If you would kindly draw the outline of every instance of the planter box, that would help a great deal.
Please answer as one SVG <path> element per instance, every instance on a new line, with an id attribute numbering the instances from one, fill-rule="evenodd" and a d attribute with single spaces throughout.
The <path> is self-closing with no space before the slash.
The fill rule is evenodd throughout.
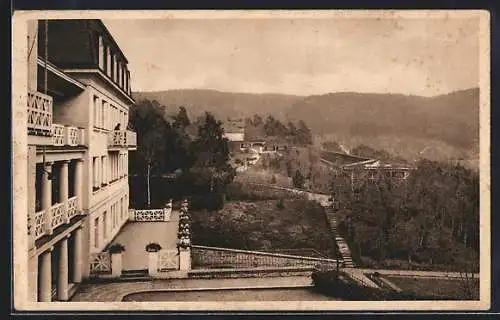
<path id="1" fill-rule="evenodd" d="M 182 271 L 186 271 L 191 270 L 191 252 L 190 248 L 186 248 L 188 249 L 180 249 L 179 254 L 179 269 Z"/>
<path id="2" fill-rule="evenodd" d="M 112 277 L 120 278 L 122 271 L 122 253 L 112 253 L 111 256 L 111 265 Z"/>
<path id="3" fill-rule="evenodd" d="M 158 271 L 158 252 L 148 252 L 148 273 L 150 276 L 154 276 L 157 275 Z"/>

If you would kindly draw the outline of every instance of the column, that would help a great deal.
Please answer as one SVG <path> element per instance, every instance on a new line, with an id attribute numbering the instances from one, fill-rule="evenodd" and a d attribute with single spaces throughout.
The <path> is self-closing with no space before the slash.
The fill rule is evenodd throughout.
<path id="1" fill-rule="evenodd" d="M 79 215 L 82 209 L 82 192 L 83 170 L 83 160 L 81 159 L 77 159 L 75 165 L 74 185 L 74 189 L 75 195 L 77 198 L 77 209 Z"/>
<path id="2" fill-rule="evenodd" d="M 68 186 L 69 182 L 68 171 L 68 167 L 69 161 L 63 161 L 60 170 L 60 180 L 59 187 L 60 185 L 59 191 L 60 195 L 59 202 L 64 204 L 64 217 L 65 223 L 69 223 L 68 208 Z"/>
<path id="3" fill-rule="evenodd" d="M 84 227 L 78 227 L 74 232 L 74 238 L 73 263 L 73 282 L 76 283 L 80 283 L 82 280 L 82 266 L 83 268 L 82 262 L 83 257 L 82 240 L 83 232 L 82 228 Z"/>
<path id="4" fill-rule="evenodd" d="M 59 260 L 58 273 L 57 294 L 57 299 L 60 301 L 68 301 L 68 237 L 64 237 L 60 242 L 60 251 Z"/>
<path id="5" fill-rule="evenodd" d="M 46 234 L 51 235 L 52 233 L 52 228 L 51 224 L 52 220 L 52 217 L 50 209 L 52 205 L 52 183 L 49 179 L 49 174 L 52 170 L 52 163 L 45 163 L 44 171 L 42 178 L 42 210 L 44 210 L 45 220 L 45 230 Z"/>
<path id="6" fill-rule="evenodd" d="M 54 248 L 51 248 L 45 252 L 41 253 L 41 264 L 39 270 L 39 278 L 40 276 L 38 299 L 41 302 L 51 302 L 52 298 L 52 290 L 51 285 L 52 281 L 51 266 L 51 252 Z"/>

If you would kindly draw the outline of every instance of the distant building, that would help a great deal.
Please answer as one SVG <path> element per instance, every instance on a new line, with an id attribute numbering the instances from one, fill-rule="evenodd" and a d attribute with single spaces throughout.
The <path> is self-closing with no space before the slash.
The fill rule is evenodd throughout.
<path id="1" fill-rule="evenodd" d="M 405 181 L 410 175 L 410 173 L 414 168 L 408 164 L 394 161 L 383 161 L 379 159 L 374 159 L 356 156 L 338 152 L 322 152 L 321 159 L 322 164 L 331 170 L 339 172 L 346 172 L 350 178 L 351 185 L 354 186 L 362 181 L 377 182 L 388 178 L 394 181 Z"/>
<path id="2" fill-rule="evenodd" d="M 224 137 L 229 140 L 229 147 L 230 153 L 236 153 L 240 151 L 242 143 L 244 143 L 245 139 L 245 123 L 244 119 L 239 118 L 235 119 L 229 118 L 223 123 Z"/>

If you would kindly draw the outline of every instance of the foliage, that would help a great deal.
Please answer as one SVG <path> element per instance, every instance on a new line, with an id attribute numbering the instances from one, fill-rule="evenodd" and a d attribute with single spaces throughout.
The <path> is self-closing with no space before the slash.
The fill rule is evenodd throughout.
<path id="1" fill-rule="evenodd" d="M 162 248 L 160 244 L 158 243 L 153 242 L 146 245 L 145 250 L 148 252 L 156 252 L 161 250 Z"/>
<path id="2" fill-rule="evenodd" d="M 283 210 L 285 207 L 284 199 L 282 198 L 281 198 L 278 200 L 277 207 L 279 210 Z"/>
<path id="3" fill-rule="evenodd" d="M 206 112 L 204 122 L 198 128 L 198 134 L 192 145 L 192 152 L 195 156 L 194 165 L 190 172 L 195 172 L 197 177 L 196 184 L 206 186 L 208 192 L 220 192 L 229 183 L 233 180 L 236 171 L 229 165 L 229 150 L 228 145 L 229 141 L 224 137 L 224 133 L 221 122 L 215 119 L 212 114 Z"/>
<path id="4" fill-rule="evenodd" d="M 411 268 L 412 263 L 443 264 L 460 267 L 469 261 L 476 261 L 479 248 L 479 182 L 477 174 L 462 167 L 445 165 L 424 160 L 418 163 L 417 169 L 412 172 L 405 182 L 382 178 L 375 183 L 365 180 L 351 186 L 348 175 L 340 172 L 332 182 L 331 191 L 343 217 L 339 229 L 348 238 L 356 255 L 369 257 L 381 262 L 388 259 L 407 259 Z"/>
<path id="5" fill-rule="evenodd" d="M 116 243 L 114 244 L 113 244 L 108 247 L 108 251 L 112 254 L 114 254 L 121 253 L 125 251 L 125 246 L 121 244 L 117 243 Z"/>
<path id="6" fill-rule="evenodd" d="M 295 174 L 292 179 L 293 185 L 295 188 L 299 188 L 299 189 L 303 188 L 305 182 L 305 178 L 300 171 L 300 170 L 297 169 L 295 173 Z"/>
<path id="7" fill-rule="evenodd" d="M 204 211 L 192 211 L 192 220 L 191 229 L 193 237 L 193 243 L 210 246 L 250 250 L 262 250 L 312 248 L 335 257 L 335 243 L 327 226 L 326 219 L 322 208 L 317 202 L 300 199 L 288 199 L 285 207 L 277 215 L 276 208 L 278 200 L 255 201 L 249 202 L 227 202 L 222 210 L 212 213 Z"/>

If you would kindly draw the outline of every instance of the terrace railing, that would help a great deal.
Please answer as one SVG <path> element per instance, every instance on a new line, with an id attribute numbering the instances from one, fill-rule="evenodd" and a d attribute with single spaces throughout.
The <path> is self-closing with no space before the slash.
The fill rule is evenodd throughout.
<path id="1" fill-rule="evenodd" d="M 50 235 L 54 229 L 70 221 L 74 217 L 82 213 L 78 209 L 78 197 L 74 196 L 74 197 L 69 198 L 67 202 L 58 203 L 45 210 L 36 211 L 33 216 L 28 217 L 28 234 L 34 241 L 45 235 Z"/>
<path id="2" fill-rule="evenodd" d="M 163 272 L 161 271 L 178 270 L 179 268 L 179 257 L 178 250 L 169 250 L 163 249 L 158 252 L 158 271 Z"/>
<path id="3" fill-rule="evenodd" d="M 234 249 L 193 245 L 191 248 L 191 254 L 194 268 L 240 268 L 263 267 L 306 267 L 321 265 L 325 265 L 336 266 L 338 262 L 342 266 L 342 261 L 337 259 L 317 258 L 302 256 L 254 251 Z"/>
<path id="4" fill-rule="evenodd" d="M 129 209 L 129 217 L 130 221 L 141 222 L 158 222 L 169 221 L 171 216 L 172 208 L 154 209 L 147 209 L 141 210 L 133 209 Z"/>
<path id="5" fill-rule="evenodd" d="M 137 147 L 137 137 L 136 132 L 134 132 L 130 130 L 113 130 L 109 135 L 108 142 L 108 146 L 113 147 Z"/>
<path id="6" fill-rule="evenodd" d="M 90 255 L 90 274 L 92 275 L 103 274 L 111 274 L 111 257 L 109 252 L 100 252 L 98 253 L 94 253 Z"/>

